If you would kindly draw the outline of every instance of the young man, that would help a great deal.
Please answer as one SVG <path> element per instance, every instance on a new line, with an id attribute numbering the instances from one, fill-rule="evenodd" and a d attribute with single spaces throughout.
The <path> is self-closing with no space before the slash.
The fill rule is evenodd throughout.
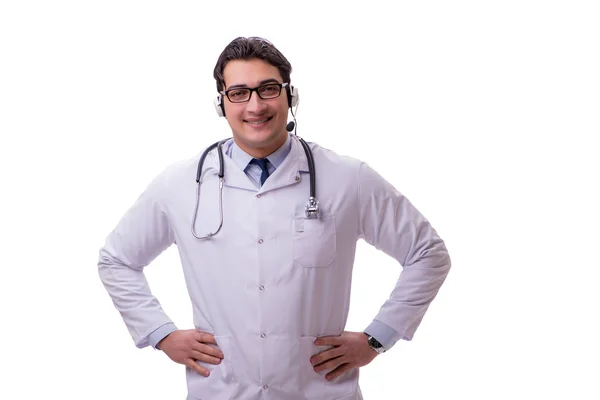
<path id="1" fill-rule="evenodd" d="M 433 228 L 409 201 L 365 163 L 336 154 L 311 142 L 306 150 L 301 141 L 287 130 L 288 110 L 298 102 L 298 92 L 290 85 L 291 64 L 270 42 L 259 38 L 237 38 L 224 49 L 215 68 L 218 93 L 216 111 L 227 119 L 234 138 L 222 144 L 223 181 L 220 177 L 219 148 L 169 167 L 154 180 L 112 232 L 100 252 L 99 274 L 138 347 L 155 346 L 176 362 L 187 365 L 188 400 L 253 399 L 362 399 L 358 383 L 359 368 L 370 363 L 377 355 L 391 348 L 398 339 L 410 340 L 451 268 L 446 247 Z M 344 332 L 349 308 L 352 271 L 357 239 L 361 238 L 396 259 L 404 268 L 392 294 L 364 332 Z M 178 330 L 149 290 L 142 269 L 173 243 L 177 243 L 193 308 L 195 329 Z M 313 160 L 316 200 L 308 204 Z M 202 157 L 200 188 L 196 183 L 198 163 Z"/>

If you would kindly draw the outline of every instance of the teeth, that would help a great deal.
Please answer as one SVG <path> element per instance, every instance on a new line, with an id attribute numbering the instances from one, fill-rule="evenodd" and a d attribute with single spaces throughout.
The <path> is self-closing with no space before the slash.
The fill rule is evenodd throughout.
<path id="1" fill-rule="evenodd" d="M 260 124 L 265 122 L 269 119 L 268 118 L 260 121 L 247 121 L 248 123 L 253 124 Z"/>

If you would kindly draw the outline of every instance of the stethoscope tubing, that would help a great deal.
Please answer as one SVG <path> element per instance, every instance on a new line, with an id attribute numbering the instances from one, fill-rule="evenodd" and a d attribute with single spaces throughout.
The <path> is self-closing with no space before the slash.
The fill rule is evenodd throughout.
<path id="1" fill-rule="evenodd" d="M 224 160 L 223 156 L 222 145 L 232 138 L 228 138 L 217 142 L 209 146 L 203 153 L 200 158 L 197 169 L 196 180 L 197 185 L 196 198 L 196 203 L 194 211 L 194 215 L 191 228 L 193 236 L 201 240 L 209 239 L 216 235 L 221 229 L 223 225 L 223 206 L 222 201 L 224 181 Z M 195 230 L 196 223 L 200 201 L 200 195 L 203 176 L 202 168 L 206 157 L 216 146 L 219 160 L 219 170 L 218 174 L 219 180 L 219 205 L 220 223 L 217 230 L 213 233 L 208 233 L 204 236 L 198 236 Z M 308 145 L 302 138 L 298 137 L 306 155 L 308 163 L 310 186 L 310 194 L 309 201 L 305 207 L 305 211 L 307 218 L 319 218 L 319 204 L 316 198 L 316 187 L 315 170 L 313 154 Z M 207 173 L 208 169 L 203 173 Z"/>

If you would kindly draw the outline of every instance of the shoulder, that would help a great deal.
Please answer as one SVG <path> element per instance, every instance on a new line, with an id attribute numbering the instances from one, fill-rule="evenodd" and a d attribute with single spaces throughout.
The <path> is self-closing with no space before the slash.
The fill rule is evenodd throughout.
<path id="1" fill-rule="evenodd" d="M 196 185 L 196 178 L 198 163 L 204 150 L 203 150 L 192 156 L 175 160 L 165 166 L 155 177 L 151 184 L 160 193 L 160 197 L 167 195 L 184 187 Z M 206 158 L 205 165 L 213 164 L 215 157 L 212 151 Z"/>
<path id="2" fill-rule="evenodd" d="M 315 168 L 319 169 L 320 168 L 317 164 L 317 160 L 328 167 L 328 169 L 333 167 L 347 172 L 354 171 L 358 171 L 363 161 L 350 156 L 340 154 L 330 149 L 313 142 L 307 142 L 315 158 Z"/>
<path id="3" fill-rule="evenodd" d="M 313 153 L 315 158 L 315 168 L 324 175 L 330 176 L 339 179 L 335 182 L 338 184 L 342 182 L 339 178 L 351 178 L 343 180 L 353 187 L 355 186 L 361 191 L 367 192 L 376 191 L 384 191 L 392 193 L 398 192 L 395 187 L 379 173 L 375 170 L 365 161 L 354 157 L 340 154 L 332 150 L 312 142 L 307 142 Z"/>
<path id="4" fill-rule="evenodd" d="M 189 178 L 191 172 L 195 171 L 200 156 L 199 154 L 185 159 L 179 159 L 167 164 L 157 176 L 156 179 L 157 179 L 166 183 L 178 180 L 185 176 L 185 177 Z"/>

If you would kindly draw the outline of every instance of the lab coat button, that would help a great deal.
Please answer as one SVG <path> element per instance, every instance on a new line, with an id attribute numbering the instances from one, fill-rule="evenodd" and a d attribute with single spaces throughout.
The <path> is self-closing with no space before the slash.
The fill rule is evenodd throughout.
<path id="1" fill-rule="evenodd" d="M 266 336 L 266 334 L 265 333 L 261 333 L 260 337 L 261 335 L 261 338 L 265 338 Z"/>
<path id="2" fill-rule="evenodd" d="M 264 243 L 263 242 L 263 239 L 259 239 L 258 242 L 260 244 Z"/>
<path id="3" fill-rule="evenodd" d="M 298 176 L 296 176 L 295 179 L 295 181 L 298 181 L 296 182 L 300 181 L 300 177 Z"/>
<path id="4" fill-rule="evenodd" d="M 263 291 L 264 289 L 264 285 L 260 285 L 259 288 L 259 290 Z"/>
<path id="5" fill-rule="evenodd" d="M 259 198 L 261 197 L 261 194 L 257 194 L 256 197 Z"/>
<path id="6" fill-rule="evenodd" d="M 264 385 L 263 388 L 265 390 L 269 389 L 268 388 L 268 385 Z"/>

